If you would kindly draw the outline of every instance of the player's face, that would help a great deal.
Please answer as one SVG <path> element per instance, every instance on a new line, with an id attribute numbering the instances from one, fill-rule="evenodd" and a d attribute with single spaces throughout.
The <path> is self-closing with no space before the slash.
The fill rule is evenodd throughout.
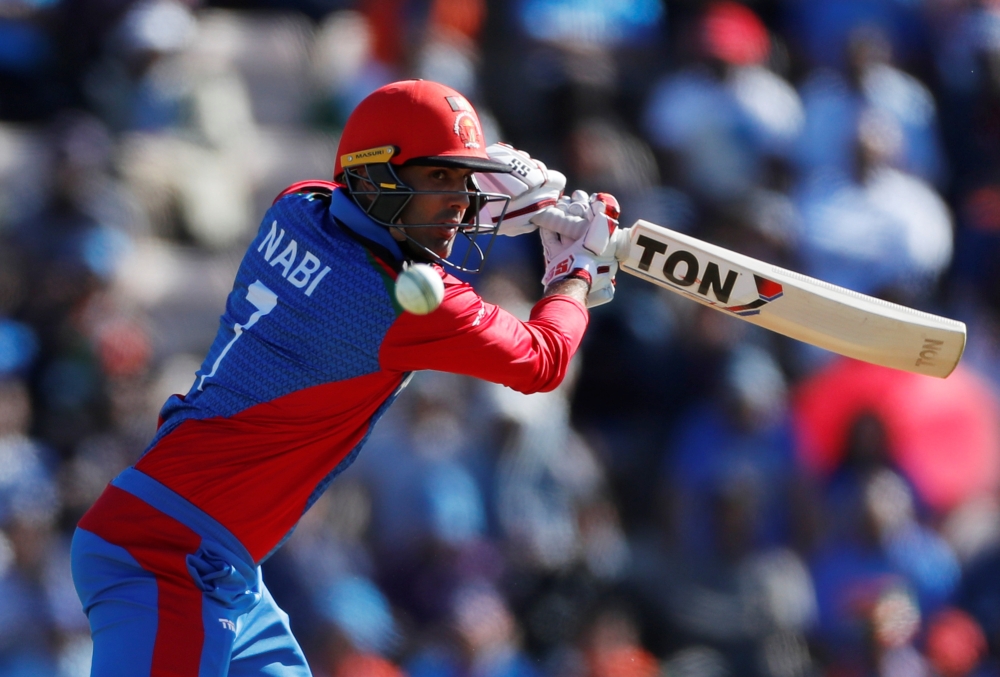
<path id="1" fill-rule="evenodd" d="M 472 173 L 469 169 L 438 167 L 406 166 L 397 169 L 399 178 L 416 192 L 407 204 L 399 218 L 400 224 L 440 224 L 440 227 L 407 228 L 406 235 L 444 260 L 450 255 L 458 229 L 470 204 L 469 196 L 463 193 L 468 190 L 468 180 Z M 422 194 L 421 191 L 441 191 L 436 193 Z M 394 237 L 400 240 L 402 233 L 394 233 Z"/>

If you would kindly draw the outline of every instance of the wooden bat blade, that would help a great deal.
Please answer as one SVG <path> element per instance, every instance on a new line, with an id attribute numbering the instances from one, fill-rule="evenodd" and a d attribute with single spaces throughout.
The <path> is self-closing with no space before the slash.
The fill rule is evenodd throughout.
<path id="1" fill-rule="evenodd" d="M 627 232 L 629 240 L 620 242 L 618 253 L 621 270 L 719 310 L 792 338 L 849 357 L 884 366 L 942 378 L 948 376 L 958 364 L 966 343 L 966 328 L 963 323 L 888 302 L 796 273 L 639 219 Z"/>

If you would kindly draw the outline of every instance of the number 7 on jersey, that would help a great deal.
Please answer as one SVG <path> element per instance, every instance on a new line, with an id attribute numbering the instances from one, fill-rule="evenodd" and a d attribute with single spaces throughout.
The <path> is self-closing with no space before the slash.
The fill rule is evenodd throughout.
<path id="1" fill-rule="evenodd" d="M 242 335 L 243 331 L 250 328 L 262 317 L 268 314 L 277 306 L 278 296 L 258 279 L 247 288 L 247 299 L 256 309 L 246 323 L 234 325 L 234 337 L 230 340 L 214 363 L 211 372 L 201 376 L 197 390 L 202 391 L 206 379 L 214 376 L 221 362 L 238 338 Z"/>

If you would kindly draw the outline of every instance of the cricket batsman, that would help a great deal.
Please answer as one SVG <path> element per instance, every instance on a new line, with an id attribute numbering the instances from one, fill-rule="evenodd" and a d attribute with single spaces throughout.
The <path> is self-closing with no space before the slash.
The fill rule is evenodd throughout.
<path id="1" fill-rule="evenodd" d="M 607 194 L 562 196 L 562 176 L 508 145 L 486 147 L 477 113 L 460 93 L 431 81 L 403 81 L 384 86 L 362 101 L 347 121 L 340 140 L 332 182 L 314 181 L 290 187 L 273 203 L 242 260 L 215 339 L 189 391 L 166 401 L 157 433 L 139 460 L 114 479 L 79 523 L 72 545 L 73 578 L 95 640 L 91 675 L 98 677 L 240 677 L 252 675 L 306 676 L 311 673 L 287 621 L 262 582 L 260 564 L 287 539 L 306 510 L 359 453 L 372 428 L 416 370 L 433 369 L 483 378 L 528 394 L 558 387 L 588 325 L 588 306 L 612 300 L 617 265 L 608 245 L 617 223 L 617 203 Z M 494 234 L 515 235 L 535 230 L 530 220 L 544 208 L 587 225 L 578 241 L 542 232 L 546 263 L 544 294 L 525 322 L 482 300 L 472 288 L 447 271 L 481 269 Z M 394 296 L 395 279 L 413 263 L 429 264 L 445 288 L 440 306 L 424 315 L 404 312 Z M 448 260 L 458 237 L 466 253 L 458 263 Z"/>

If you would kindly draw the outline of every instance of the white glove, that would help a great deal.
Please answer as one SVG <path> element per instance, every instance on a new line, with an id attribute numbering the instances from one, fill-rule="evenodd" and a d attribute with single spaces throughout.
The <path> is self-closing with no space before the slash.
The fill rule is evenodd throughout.
<path id="1" fill-rule="evenodd" d="M 588 307 L 594 307 L 613 300 L 618 263 L 615 256 L 616 244 L 613 236 L 616 230 L 619 207 L 616 199 L 609 194 L 598 193 L 591 196 L 576 190 L 571 198 L 562 198 L 558 204 L 548 209 L 534 220 L 541 226 L 540 234 L 545 254 L 546 269 L 542 281 L 545 286 L 576 271 L 584 271 L 591 283 L 586 303 Z M 545 223 L 558 227 L 562 234 L 554 229 L 546 228 Z"/>
<path id="2" fill-rule="evenodd" d="M 490 159 L 505 163 L 513 169 L 510 173 L 483 172 L 475 175 L 476 182 L 482 191 L 509 195 L 511 199 L 498 231 L 499 235 L 514 236 L 534 231 L 538 227 L 530 221 L 539 211 L 556 204 L 566 184 L 566 177 L 560 172 L 548 169 L 544 163 L 504 143 L 495 143 L 486 149 Z M 500 217 L 503 202 L 488 202 L 480 212 L 480 223 L 496 223 Z"/>

